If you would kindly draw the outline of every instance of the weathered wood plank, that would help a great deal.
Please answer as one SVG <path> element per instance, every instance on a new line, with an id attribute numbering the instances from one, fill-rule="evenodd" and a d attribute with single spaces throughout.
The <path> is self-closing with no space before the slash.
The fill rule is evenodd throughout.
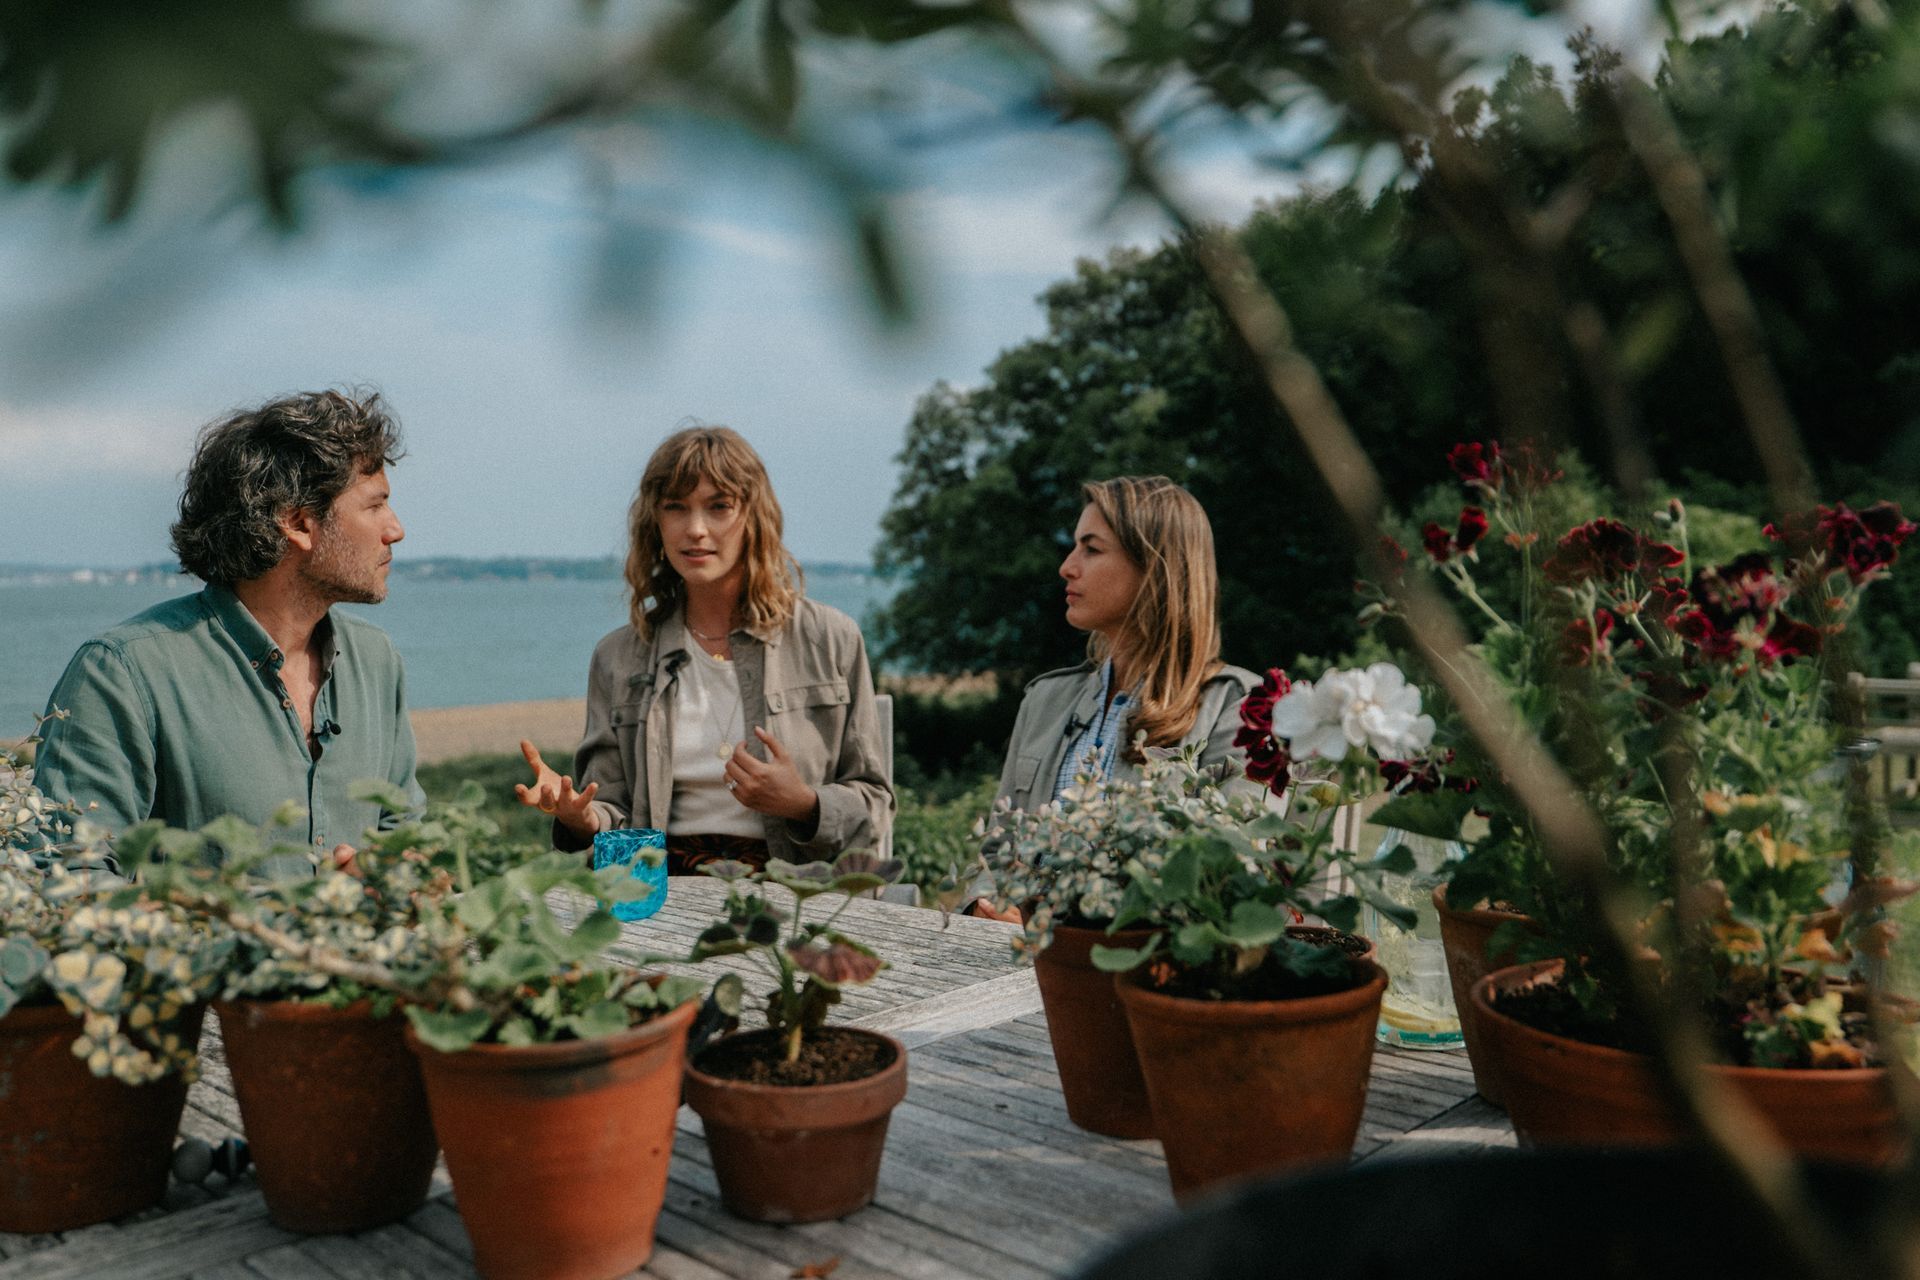
<path id="1" fill-rule="evenodd" d="M 300 1243 L 299 1253 L 346 1280 L 401 1280 L 406 1277 L 421 1280 L 470 1280 L 474 1272 L 470 1261 L 445 1250 L 425 1237 L 399 1226 L 387 1226 L 352 1236 L 313 1236 Z"/>
<path id="2" fill-rule="evenodd" d="M 954 1035 L 990 1027 L 1039 1007 L 1039 992 L 1031 969 L 1018 970 L 957 990 L 895 1006 L 854 1019 L 852 1024 L 895 1036 L 910 1050 Z"/>
<path id="3" fill-rule="evenodd" d="M 257 1191 L 242 1191 L 193 1209 L 148 1220 L 109 1235 L 98 1235 L 0 1263 L 0 1280 L 161 1280 L 248 1256 L 295 1239 L 267 1220 L 264 1203 Z"/>
<path id="4" fill-rule="evenodd" d="M 235 1261 L 203 1269 L 195 1269 L 190 1274 L 194 1280 L 258 1280 L 257 1273 L 249 1269 L 244 1263 Z"/>
<path id="5" fill-rule="evenodd" d="M 245 1261 L 252 1274 L 267 1280 L 337 1280 L 335 1273 L 303 1254 L 299 1243 L 290 1243 L 255 1254 Z"/>
<path id="6" fill-rule="evenodd" d="M 1394 1159 L 1417 1155 L 1468 1154 L 1497 1149 L 1511 1149 L 1518 1144 L 1507 1114 L 1476 1095 L 1408 1131 L 1398 1134 L 1370 1159 Z"/>
<path id="7" fill-rule="evenodd" d="M 459 1258 L 470 1261 L 472 1257 L 472 1245 L 458 1212 L 443 1194 L 437 1194 L 405 1220 L 407 1227 Z"/>
<path id="8" fill-rule="evenodd" d="M 882 1204 L 874 1204 L 843 1220 L 789 1226 L 778 1229 L 785 1235 L 799 1238 L 787 1256 L 812 1260 L 831 1256 L 858 1257 L 909 1280 L 952 1280 L 959 1277 L 987 1280 L 1042 1280 L 1047 1274 L 1015 1258 L 906 1218 Z M 703 1142 L 693 1135 L 681 1134 L 676 1145 L 668 1202 L 689 1216 L 725 1214 Z"/>

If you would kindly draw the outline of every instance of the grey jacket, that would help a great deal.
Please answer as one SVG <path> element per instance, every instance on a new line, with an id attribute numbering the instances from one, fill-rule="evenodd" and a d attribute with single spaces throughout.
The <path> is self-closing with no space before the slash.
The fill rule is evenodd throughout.
<path id="1" fill-rule="evenodd" d="M 1053 787 L 1073 735 L 1100 713 L 1100 677 L 1097 665 L 1089 662 L 1041 674 L 1028 685 L 1012 731 L 997 796 L 1010 799 L 1014 808 L 1030 810 L 1054 800 Z M 1217 764 L 1238 753 L 1231 743 L 1240 726 L 1238 708 L 1246 693 L 1259 684 L 1259 677 L 1241 667 L 1225 666 L 1203 686 L 1198 715 L 1180 745 L 1203 743 L 1202 764 Z M 1114 777 L 1138 778 L 1139 766 L 1121 757 L 1115 759 Z"/>
<path id="2" fill-rule="evenodd" d="M 875 847 L 892 822 L 894 798 L 879 732 L 872 681 L 862 633 L 851 617 L 803 597 L 786 627 L 767 638 L 741 628 L 731 633 L 746 725 L 763 727 L 783 744 L 802 780 L 817 789 L 820 820 L 810 839 L 802 840 L 793 824 L 770 815 L 764 819 L 770 856 L 795 861 L 830 858 L 848 849 Z M 682 666 L 690 659 L 684 626 L 677 612 L 655 627 L 652 640 L 642 640 L 629 624 L 601 639 L 591 659 L 585 733 L 574 760 L 576 785 L 600 784 L 594 803 L 602 830 L 640 825 L 666 830 L 672 797 L 672 692 Z M 558 849 L 582 849 L 591 843 L 555 822 L 553 840 Z M 764 760 L 764 747 L 750 735 L 750 751 Z"/>
<path id="3" fill-rule="evenodd" d="M 1010 799 L 1013 809 L 1030 810 L 1054 801 L 1054 785 L 1072 738 L 1100 712 L 1101 679 L 1098 665 L 1085 661 L 1077 666 L 1046 672 L 1029 682 L 1011 735 L 996 798 Z M 1181 745 L 1203 743 L 1202 764 L 1245 759 L 1232 742 L 1240 726 L 1238 709 L 1247 692 L 1259 684 L 1259 677 L 1244 668 L 1225 666 L 1204 684 L 1199 710 Z M 992 872 L 982 869 L 971 884 L 967 900 L 991 899 L 996 891 Z M 1141 767 L 1116 753 L 1112 776 L 1122 779 L 1139 778 Z M 982 850 L 991 848 L 994 837 L 989 837 Z"/>

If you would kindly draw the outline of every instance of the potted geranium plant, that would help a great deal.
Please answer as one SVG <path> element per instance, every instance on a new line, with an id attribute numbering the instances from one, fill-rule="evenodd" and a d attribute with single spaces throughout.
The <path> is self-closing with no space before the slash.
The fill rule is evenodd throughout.
<path id="1" fill-rule="evenodd" d="M 236 967 L 235 997 L 252 985 L 281 994 L 304 987 L 347 1001 L 398 1002 L 405 1015 L 404 1041 L 419 1061 L 433 1131 L 443 1148 L 480 1273 L 496 1280 L 538 1276 L 598 1280 L 632 1271 L 649 1257 L 664 1189 L 686 1037 L 699 989 L 691 979 L 651 977 L 600 955 L 621 930 L 605 905 L 586 910 L 569 928 L 548 895 L 569 892 L 613 903 L 636 891 L 626 866 L 593 871 L 569 854 L 526 855 L 501 845 L 466 802 L 377 834 L 357 856 L 365 878 L 327 875 L 294 890 L 235 894 L 223 877 L 161 871 L 171 896 L 214 919 L 263 955 Z M 214 834 L 258 855 L 237 826 Z M 255 1017 L 245 1001 L 235 1001 L 235 1024 Z M 363 900 L 390 894 L 406 899 L 368 907 Z"/>
<path id="2" fill-rule="evenodd" d="M 1112 927 L 1138 869 L 1224 804 L 1232 780 L 1198 767 L 1175 768 L 1162 764 L 1153 783 L 1079 781 L 1040 816 L 1018 812 L 1003 800 L 982 827 L 984 860 L 992 878 L 998 907 L 1020 907 L 1024 923 L 1014 947 L 1033 961 L 1055 1063 L 1069 1120 L 1083 1129 L 1113 1137 L 1146 1138 L 1155 1136 L 1153 1115 L 1126 1018 L 1110 975 L 1092 963 L 1094 947 L 1141 945 L 1151 936 L 1145 920 L 1118 932 Z M 1257 798 L 1262 789 L 1241 779 L 1238 791 Z"/>
<path id="3" fill-rule="evenodd" d="M 996 828 L 1008 887 L 1038 904 L 1027 923 L 1028 945 L 1039 947 L 1059 907 L 1108 916 L 1110 938 L 1133 937 L 1132 945 L 1094 947 L 1090 959 L 1102 970 L 1126 975 L 1117 982 L 1176 1196 L 1184 1199 L 1220 1181 L 1308 1161 L 1336 1158 L 1350 1151 L 1363 1107 L 1385 977 L 1353 930 L 1363 900 L 1409 926 L 1412 914 L 1379 892 L 1378 876 L 1410 870 L 1413 859 L 1402 847 L 1363 863 L 1337 845 L 1335 819 L 1344 809 L 1384 788 L 1380 765 L 1421 756 L 1435 728 L 1397 667 L 1380 664 L 1293 684 L 1277 669 L 1242 704 L 1248 776 L 1287 798 L 1285 813 L 1264 804 L 1259 790 L 1226 786 L 1190 752 L 1170 757 L 1152 752 L 1139 781 L 1088 782 L 1047 810 L 1002 813 Z M 1113 889 L 1112 901 L 1065 897 L 1066 885 L 1085 883 L 1085 860 L 1113 859 L 1098 887 Z"/>
<path id="4" fill-rule="evenodd" d="M 226 817 L 194 833 L 170 833 L 152 823 L 133 827 L 119 841 L 123 854 L 143 861 L 146 848 L 165 840 L 170 855 L 145 873 L 149 892 L 200 913 L 223 939 L 222 998 L 215 1002 L 226 1059 L 268 1213 L 279 1226 L 305 1233 L 355 1233 L 403 1218 L 425 1202 L 438 1152 L 418 1061 L 407 1046 L 395 992 L 339 970 L 350 964 L 401 977 L 429 972 L 436 959 L 420 914 L 475 880 L 468 844 L 510 861 L 530 856 L 488 840 L 498 829 L 480 814 L 477 786 L 450 805 L 436 806 L 423 822 L 367 834 L 349 873 L 275 837 L 298 815 L 291 805 L 258 830 Z M 305 857 L 316 864 L 312 876 L 263 877 L 260 870 Z M 368 784 L 362 794 L 400 812 L 407 801 L 385 784 Z M 328 956 L 336 971 L 323 971 L 305 960 L 310 953 Z M 218 859 L 199 856 L 210 844 L 219 847 Z"/>
<path id="5" fill-rule="evenodd" d="M 31 773 L 12 753 L 0 752 L 0 1081 L 5 1081 L 0 1134 L 0 1232 L 35 1233 L 62 1231 L 130 1214 L 158 1202 L 166 1187 L 171 1150 L 197 1060 L 195 1054 L 206 998 L 217 985 L 217 969 L 207 959 L 204 933 L 190 917 L 128 885 L 116 872 L 105 834 L 69 805 L 54 803 L 34 786 Z"/>
<path id="6" fill-rule="evenodd" d="M 773 859 L 762 872 L 736 861 L 711 862 L 700 869 L 727 884 L 726 916 L 702 933 L 691 958 L 696 961 L 739 954 L 756 960 L 775 984 L 765 997 L 766 1029 L 725 1035 L 696 1050 L 688 1062 L 685 1099 L 702 1120 L 723 1202 L 732 1213 L 759 1222 L 806 1222 L 842 1217 L 873 1201 L 889 1118 L 906 1091 L 906 1048 L 890 1036 L 858 1028 L 825 1026 L 844 989 L 871 981 L 885 966 L 884 960 L 836 926 L 851 900 L 899 879 L 903 864 L 854 849 L 834 861 L 798 865 Z M 715 1001 L 737 1020 L 746 984 L 732 972 L 715 983 Z M 777 907 L 765 890 L 777 885 L 791 901 L 790 914 Z M 835 910 L 809 921 L 803 917 L 815 901 L 833 902 Z"/>
<path id="7" fill-rule="evenodd" d="M 1523 911 L 1540 936 L 1504 939 L 1533 964 L 1492 974 L 1475 986 L 1479 1038 L 1497 1050 L 1497 1069 L 1518 1131 L 1529 1140 L 1666 1141 L 1679 1131 L 1647 1055 L 1657 1044 L 1648 1004 L 1677 1004 L 1703 1017 L 1719 1077 L 1742 1088 L 1794 1150 L 1828 1157 L 1886 1161 L 1900 1144 L 1864 986 L 1849 980 L 1850 964 L 1887 953 L 1893 930 L 1879 910 L 1912 889 L 1876 873 L 1892 837 L 1847 786 L 1831 656 L 1867 587 L 1886 574 L 1913 528 L 1890 503 L 1857 512 L 1840 505 L 1765 531 L 1776 546 L 1697 564 L 1684 506 L 1669 502 L 1644 529 L 1610 517 L 1587 519 L 1555 535 L 1531 518 L 1559 478 L 1484 445 L 1455 450 L 1455 464 L 1479 501 L 1460 520 L 1505 530 L 1498 541 L 1522 556 L 1518 596 L 1530 609 L 1511 615 L 1477 587 L 1478 549 L 1428 536 L 1428 557 L 1485 621 L 1480 651 L 1525 721 L 1571 776 L 1603 832 L 1615 890 L 1605 902 L 1552 867 L 1533 817 L 1492 770 L 1474 799 L 1490 822 L 1449 886 L 1454 908 L 1499 900 Z M 1638 921 L 1623 946 L 1617 922 L 1624 912 Z"/>

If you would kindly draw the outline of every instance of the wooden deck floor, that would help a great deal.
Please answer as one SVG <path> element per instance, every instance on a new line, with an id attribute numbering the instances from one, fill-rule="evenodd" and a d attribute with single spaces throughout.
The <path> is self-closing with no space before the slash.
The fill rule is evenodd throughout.
<path id="1" fill-rule="evenodd" d="M 1032 971 L 1015 965 L 1007 941 L 1012 927 L 884 903 L 859 903 L 843 919 L 849 933 L 871 942 L 892 965 L 873 985 L 848 994 L 843 1018 L 895 1034 L 911 1048 L 909 1096 L 893 1116 L 876 1204 L 839 1222 L 774 1228 L 735 1220 L 721 1209 L 698 1119 L 683 1107 L 655 1255 L 639 1276 L 663 1280 L 780 1280 L 833 1261 L 832 1280 L 1033 1280 L 1070 1273 L 1116 1239 L 1174 1210 L 1158 1142 L 1109 1139 L 1074 1128 L 1064 1113 Z M 0 1236 L 0 1280 L 160 1280 L 187 1275 L 219 1280 L 371 1280 L 388 1277 L 471 1277 L 471 1252 L 443 1170 L 426 1205 L 404 1222 L 355 1236 L 299 1237 L 272 1224 L 251 1178 L 213 1189 L 174 1184 L 164 1205 L 129 1219 L 51 1237 Z M 1464 1055 L 1381 1049 L 1375 1059 L 1356 1160 L 1513 1144 L 1506 1117 L 1475 1096 Z M 711 881 L 675 881 L 667 911 L 628 929 L 622 947 L 631 955 L 683 952 L 719 899 Z M 240 1119 L 211 1019 L 204 1078 L 190 1093 L 182 1133 L 217 1140 L 240 1132 Z"/>

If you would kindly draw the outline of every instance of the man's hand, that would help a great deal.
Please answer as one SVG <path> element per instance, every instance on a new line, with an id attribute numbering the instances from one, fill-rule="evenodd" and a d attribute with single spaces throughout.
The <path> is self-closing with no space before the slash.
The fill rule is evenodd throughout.
<path id="1" fill-rule="evenodd" d="M 577 835 L 590 839 L 599 829 L 599 815 L 590 805 L 598 789 L 598 783 L 591 783 L 583 791 L 575 792 L 572 776 L 560 775 L 544 762 L 539 752 L 529 740 L 521 740 L 519 745 L 523 756 L 534 773 L 533 784 L 515 784 L 515 792 L 521 803 L 551 815 Z"/>
<path id="2" fill-rule="evenodd" d="M 763 762 L 748 754 L 745 741 L 737 745 L 725 768 L 726 785 L 740 803 L 750 810 L 783 818 L 803 826 L 817 824 L 819 803 L 816 791 L 800 779 L 784 746 L 761 727 L 755 725 L 753 732 L 767 748 L 768 760 Z"/>
<path id="3" fill-rule="evenodd" d="M 331 856 L 333 865 L 336 869 L 356 878 L 362 878 L 363 873 L 355 860 L 356 851 L 351 845 L 342 843 L 334 847 Z"/>
<path id="4" fill-rule="evenodd" d="M 1004 912 L 996 911 L 989 899 L 981 898 L 971 903 L 969 909 L 970 913 L 978 917 L 1021 925 L 1024 920 L 1023 914 L 1018 907 L 1010 907 Z"/>

